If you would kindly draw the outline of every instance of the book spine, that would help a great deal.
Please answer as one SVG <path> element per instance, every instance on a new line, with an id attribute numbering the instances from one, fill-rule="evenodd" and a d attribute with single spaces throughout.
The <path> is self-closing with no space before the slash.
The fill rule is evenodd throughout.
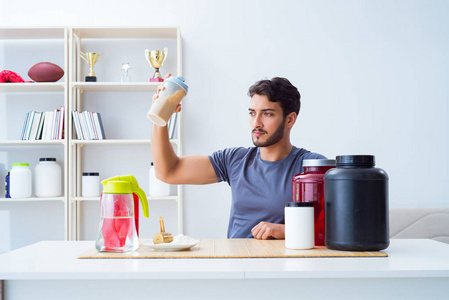
<path id="1" fill-rule="evenodd" d="M 56 124 L 58 124 L 58 114 L 59 110 L 58 109 L 54 109 L 53 112 L 53 116 L 51 130 L 51 138 L 49 139 L 53 140 L 56 139 L 56 131 L 57 129 Z"/>
<path id="2" fill-rule="evenodd" d="M 88 123 L 88 119 L 86 117 L 86 111 L 82 112 L 80 112 L 80 118 L 82 122 L 83 126 L 83 132 L 85 136 L 86 139 L 91 140 L 93 139 L 90 132 Z"/>
<path id="3" fill-rule="evenodd" d="M 64 126 L 65 112 L 65 108 L 66 107 L 62 106 L 60 108 L 60 114 L 58 128 L 58 134 L 57 139 L 61 139 L 60 140 L 64 138 Z"/>
<path id="4" fill-rule="evenodd" d="M 94 121 L 95 129 L 98 135 L 98 137 L 101 141 L 102 140 L 105 138 L 102 135 L 100 124 L 99 122 L 98 113 L 94 112 L 96 113 L 93 113 L 93 117 Z"/>
<path id="5" fill-rule="evenodd" d="M 89 119 L 92 130 L 94 137 L 95 140 L 99 140 L 99 138 L 98 133 L 97 133 L 95 124 L 93 114 L 95 113 L 93 112 L 88 112 Z"/>
<path id="6" fill-rule="evenodd" d="M 24 140 L 29 140 L 30 138 L 32 125 L 34 121 L 35 111 L 30 111 L 30 115 L 28 120 L 27 127 L 25 135 Z"/>
<path id="7" fill-rule="evenodd" d="M 25 139 L 25 135 L 27 127 L 28 120 L 31 112 L 30 111 L 28 112 L 27 113 L 25 117 L 24 123 L 21 135 L 21 138 L 19 139 L 23 140 Z"/>
<path id="8" fill-rule="evenodd" d="M 35 112 L 35 114 L 32 125 L 30 135 L 29 140 L 36 140 L 37 133 L 41 120 L 42 113 L 40 112 Z"/>
<path id="9" fill-rule="evenodd" d="M 41 116 L 37 132 L 36 133 L 36 140 L 41 140 L 43 127 L 45 120 L 45 113 L 43 112 L 42 111 Z"/>
<path id="10" fill-rule="evenodd" d="M 76 132 L 76 137 L 78 140 L 82 140 L 83 139 L 81 133 L 81 131 L 79 125 L 78 113 L 77 111 L 72 111 L 72 121 L 74 129 L 75 134 Z"/>
<path id="11" fill-rule="evenodd" d="M 88 138 L 85 126 L 83 119 L 84 121 L 84 119 L 81 112 L 77 112 L 79 121 L 82 134 L 83 138 L 81 139 L 85 140 L 89 139 Z"/>
<path id="12" fill-rule="evenodd" d="M 44 119 L 42 131 L 41 136 L 41 140 L 47 140 L 46 133 L 47 135 L 48 120 L 48 116 L 49 118 L 48 112 L 44 112 L 43 115 L 44 115 Z"/>
<path id="13" fill-rule="evenodd" d="M 47 140 L 51 140 L 51 134 L 52 124 L 54 116 L 54 115 L 53 111 L 49 111 L 47 112 L 46 113 L 46 122 L 47 126 L 46 128 L 45 139 Z"/>
<path id="14" fill-rule="evenodd" d="M 81 112 L 77 112 L 77 118 L 79 122 L 81 131 L 82 139 L 84 140 L 88 140 L 87 132 L 83 121 L 83 116 L 82 118 Z"/>
<path id="15" fill-rule="evenodd" d="M 106 138 L 103 125 L 101 115 L 100 113 L 97 113 L 98 118 L 99 122 L 100 129 L 102 138 L 105 139 L 106 139 Z"/>

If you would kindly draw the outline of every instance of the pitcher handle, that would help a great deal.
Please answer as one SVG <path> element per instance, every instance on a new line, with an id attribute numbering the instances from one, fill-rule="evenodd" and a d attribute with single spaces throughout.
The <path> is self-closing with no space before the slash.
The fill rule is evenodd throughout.
<path id="1" fill-rule="evenodd" d="M 148 218 L 149 218 L 149 214 L 148 203 L 147 198 L 145 193 L 140 187 L 136 186 L 133 188 L 133 192 L 136 193 L 140 200 L 142 207 L 143 212 L 145 217 Z"/>

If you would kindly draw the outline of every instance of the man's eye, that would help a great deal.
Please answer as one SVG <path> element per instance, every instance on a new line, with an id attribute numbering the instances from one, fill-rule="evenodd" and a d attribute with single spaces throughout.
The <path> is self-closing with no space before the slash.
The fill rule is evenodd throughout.
<path id="1" fill-rule="evenodd" d="M 256 114 L 253 112 L 249 112 L 250 117 L 251 116 L 254 116 Z"/>
<path id="2" fill-rule="evenodd" d="M 268 113 L 268 112 L 264 114 L 267 116 L 272 116 L 273 114 L 272 113 Z"/>

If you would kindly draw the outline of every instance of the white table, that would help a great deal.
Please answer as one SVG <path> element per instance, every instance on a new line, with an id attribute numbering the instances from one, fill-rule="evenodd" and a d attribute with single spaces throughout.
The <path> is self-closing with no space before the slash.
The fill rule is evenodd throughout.
<path id="1" fill-rule="evenodd" d="M 76 259 L 78 255 L 94 246 L 94 242 L 89 241 L 69 242 L 42 242 L 0 255 L 0 280 L 4 280 L 4 289 L 5 299 L 127 299 L 131 296 L 136 299 L 303 299 L 449 299 L 449 245 L 430 240 L 391 240 L 391 245 L 386 251 L 390 257 L 382 258 L 285 258 L 208 259 Z"/>

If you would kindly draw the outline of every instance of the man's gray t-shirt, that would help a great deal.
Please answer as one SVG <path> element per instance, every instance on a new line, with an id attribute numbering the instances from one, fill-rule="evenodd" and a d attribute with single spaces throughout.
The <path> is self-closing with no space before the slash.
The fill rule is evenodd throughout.
<path id="1" fill-rule="evenodd" d="M 321 155 L 295 146 L 287 157 L 279 161 L 265 161 L 261 159 L 259 147 L 241 148 L 229 148 L 215 152 L 209 157 L 219 182 L 226 181 L 231 186 L 232 194 L 232 202 L 227 237 L 232 238 L 252 238 L 251 229 L 262 221 L 271 223 L 284 224 L 284 208 L 286 202 L 291 202 L 292 196 L 291 181 L 294 175 L 303 172 L 302 163 L 304 159 L 326 159 Z"/>

